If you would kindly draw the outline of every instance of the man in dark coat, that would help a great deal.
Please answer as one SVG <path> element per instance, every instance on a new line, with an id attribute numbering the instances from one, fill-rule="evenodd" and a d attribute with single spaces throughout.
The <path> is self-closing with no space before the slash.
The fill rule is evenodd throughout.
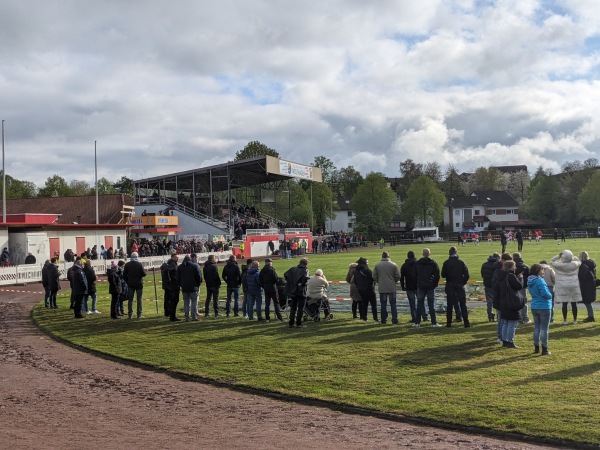
<path id="1" fill-rule="evenodd" d="M 131 255 L 131 259 L 124 265 L 123 274 L 123 278 L 127 284 L 128 288 L 128 316 L 130 320 L 133 315 L 133 300 L 134 294 L 136 295 L 137 305 L 137 318 L 139 319 L 143 318 L 142 313 L 143 278 L 147 275 L 143 265 L 138 260 L 138 253 L 134 251 Z"/>
<path id="2" fill-rule="evenodd" d="M 453 306 L 458 304 L 464 324 L 465 329 L 471 327 L 468 316 L 466 301 L 465 286 L 469 279 L 469 272 L 465 262 L 459 259 L 456 247 L 451 246 L 449 250 L 449 258 L 444 263 L 442 267 L 441 276 L 446 279 L 445 291 L 447 296 L 447 322 L 446 327 L 452 327 Z"/>
<path id="3" fill-rule="evenodd" d="M 204 264 L 203 271 L 204 278 L 207 290 L 207 297 L 205 303 L 205 317 L 209 317 L 209 307 L 212 299 L 215 317 L 220 316 L 218 302 L 219 290 L 221 283 L 221 281 L 216 264 L 216 258 L 214 254 L 209 255 L 207 260 Z"/>
<path id="4" fill-rule="evenodd" d="M 109 285 L 109 294 L 111 295 L 110 312 L 110 318 L 114 320 L 120 319 L 119 313 L 119 309 L 118 305 L 119 297 L 122 291 L 121 281 L 118 272 L 117 266 L 113 260 L 108 268 L 106 274 Z"/>
<path id="5" fill-rule="evenodd" d="M 74 301 L 73 307 L 74 311 L 74 318 L 83 318 L 82 311 L 82 304 L 84 296 L 87 295 L 88 290 L 87 281 L 82 265 L 82 261 L 80 259 L 75 261 L 72 267 L 72 289 Z"/>
<path id="6" fill-rule="evenodd" d="M 417 313 L 417 304 L 416 300 L 417 284 L 416 274 L 414 272 L 414 267 L 417 261 L 413 251 L 409 251 L 407 254 L 407 258 L 401 267 L 400 272 L 400 279 L 401 289 L 407 293 L 407 297 L 411 313 L 411 320 L 414 324 Z M 422 321 L 428 321 L 428 316 L 426 311 L 424 308 L 418 312 L 422 317 Z"/>
<path id="7" fill-rule="evenodd" d="M 281 314 L 279 302 L 277 296 L 277 285 L 279 281 L 279 277 L 272 265 L 272 259 L 266 257 L 265 261 L 265 265 L 259 274 L 259 285 L 263 288 L 265 300 L 265 321 L 270 322 L 270 304 L 272 300 L 273 302 L 276 317 L 278 321 L 283 322 L 283 319 Z"/>
<path id="8" fill-rule="evenodd" d="M 47 268 L 48 288 L 49 296 L 48 300 L 49 304 L 49 308 L 58 309 L 56 300 L 57 296 L 57 292 L 61 289 L 60 282 L 60 275 L 58 267 L 57 258 L 55 257 L 51 259 L 50 263 Z"/>
<path id="9" fill-rule="evenodd" d="M 178 254 L 173 253 L 167 263 L 167 286 L 169 293 L 169 315 L 170 321 L 179 321 L 176 315 L 178 302 L 179 302 L 180 286 L 178 280 Z"/>
<path id="10" fill-rule="evenodd" d="M 50 292 L 49 294 L 48 279 L 48 267 L 51 263 L 50 260 L 46 260 L 42 268 L 41 272 L 42 280 L 42 284 L 44 288 L 45 294 L 44 298 L 45 308 L 50 308 L 49 299 Z"/>
<path id="11" fill-rule="evenodd" d="M 501 254 L 495 253 L 488 257 L 487 261 L 482 264 L 481 269 L 481 274 L 483 281 L 486 299 L 488 320 L 491 322 L 495 322 L 495 315 L 493 311 L 493 275 L 498 263 Z"/>
<path id="12" fill-rule="evenodd" d="M 374 323 L 380 323 L 378 319 L 377 302 L 374 287 L 374 281 L 372 273 L 368 266 L 368 259 L 360 257 L 357 261 L 357 265 L 354 276 L 354 282 L 361 298 L 361 302 L 359 305 L 359 311 L 361 320 L 367 322 L 368 309 L 369 303 L 371 307 Z"/>
<path id="13" fill-rule="evenodd" d="M 435 289 L 439 283 L 440 275 L 439 267 L 435 261 L 429 257 L 431 252 L 429 248 L 425 248 L 422 253 L 423 257 L 416 262 L 413 273 L 417 280 L 417 300 L 418 304 L 417 309 L 419 312 L 424 306 L 425 297 L 427 300 L 429 313 L 433 327 L 441 327 L 437 322 L 435 310 Z M 413 327 L 420 327 L 421 318 L 418 313 Z"/>
<path id="14" fill-rule="evenodd" d="M 203 280 L 199 266 L 197 263 L 196 254 L 192 253 L 189 257 L 185 256 L 182 264 L 177 269 L 177 277 L 178 283 L 181 289 L 184 302 L 184 308 L 185 320 L 189 322 L 191 314 L 191 320 L 196 321 L 198 320 L 197 313 L 197 305 L 200 286 Z"/>
<path id="15" fill-rule="evenodd" d="M 290 268 L 284 275 L 286 282 L 286 292 L 291 298 L 289 320 L 289 327 L 294 328 L 294 320 L 296 323 L 295 327 L 302 328 L 302 320 L 305 302 L 306 302 L 306 284 L 309 278 L 309 272 L 307 267 L 308 263 L 308 259 L 304 258 L 299 261 L 298 266 Z"/>
<path id="16" fill-rule="evenodd" d="M 527 280 L 529 276 L 529 266 L 525 264 L 519 252 L 515 252 L 513 255 L 513 260 L 516 264 L 516 268 L 515 275 L 523 274 L 523 280 Z M 528 313 L 528 306 L 526 301 L 523 308 L 520 312 L 521 316 L 520 323 L 527 324 L 531 322 Z M 521 291 L 523 298 L 527 299 L 527 282 L 525 281 L 524 285 L 525 285 Z"/>
<path id="17" fill-rule="evenodd" d="M 234 255 L 231 255 L 228 260 L 222 271 L 222 277 L 227 286 L 226 315 L 229 318 L 231 310 L 231 302 L 233 297 L 234 304 L 233 309 L 235 318 L 239 316 L 239 291 L 242 281 L 242 274 Z"/>

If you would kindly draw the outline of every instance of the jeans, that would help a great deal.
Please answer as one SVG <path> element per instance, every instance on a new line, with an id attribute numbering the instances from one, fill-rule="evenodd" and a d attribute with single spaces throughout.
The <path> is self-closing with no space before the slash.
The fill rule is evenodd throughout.
<path id="1" fill-rule="evenodd" d="M 397 297 L 396 293 L 380 293 L 381 315 L 381 321 L 384 325 L 386 323 L 388 315 L 387 307 L 388 299 L 389 301 L 393 324 L 398 324 L 397 302 Z"/>
<path id="2" fill-rule="evenodd" d="M 82 299 L 81 308 L 81 313 L 84 314 L 88 312 L 89 310 L 88 304 L 89 294 L 84 294 Z"/>
<path id="3" fill-rule="evenodd" d="M 219 287 L 207 287 L 207 297 L 205 303 L 205 316 L 208 317 L 210 304 L 212 299 L 215 316 L 219 316 L 219 308 L 218 301 Z"/>
<path id="4" fill-rule="evenodd" d="M 503 319 L 502 336 L 502 341 L 511 343 L 514 342 L 514 338 L 515 334 L 518 324 L 518 320 L 509 320 Z"/>
<path id="5" fill-rule="evenodd" d="M 49 303 L 49 307 L 52 308 L 57 308 L 56 298 L 57 296 L 57 291 L 49 291 L 49 299 L 48 297 Z"/>
<path id="6" fill-rule="evenodd" d="M 143 287 L 136 287 L 128 286 L 128 315 L 131 319 L 133 312 L 133 299 L 135 293 L 137 302 L 137 318 L 141 317 L 142 313 L 142 297 Z"/>
<path id="7" fill-rule="evenodd" d="M 50 291 L 49 287 L 44 287 L 45 293 L 44 299 L 45 305 L 46 308 L 51 307 L 50 300 Z"/>
<path id="8" fill-rule="evenodd" d="M 465 327 L 469 327 L 470 326 L 466 304 L 466 295 L 464 286 L 460 284 L 450 282 L 446 284 L 446 288 L 445 289 L 447 297 L 447 327 L 452 325 L 453 307 L 459 310 Z"/>
<path id="9" fill-rule="evenodd" d="M 231 309 L 231 301 L 233 295 L 234 303 L 234 314 L 237 316 L 239 313 L 239 287 L 227 287 L 226 313 L 229 316 Z"/>
<path id="10" fill-rule="evenodd" d="M 183 299 L 184 305 L 184 311 L 185 319 L 189 321 L 190 313 L 191 309 L 191 316 L 193 320 L 197 320 L 198 301 L 198 297 L 199 291 L 193 291 L 191 292 L 182 292 Z"/>
<path id="11" fill-rule="evenodd" d="M 254 311 L 256 307 L 256 311 L 258 320 L 262 320 L 262 295 L 260 292 L 255 294 L 249 293 L 248 296 L 247 308 L 248 316 L 249 320 L 254 320 Z"/>
<path id="12" fill-rule="evenodd" d="M 276 317 L 280 320 L 282 318 L 280 310 L 280 307 L 276 292 L 264 292 L 265 300 L 265 319 L 270 321 L 270 304 L 273 300 L 273 305 Z"/>
<path id="13" fill-rule="evenodd" d="M 487 310 L 488 320 L 494 320 L 495 316 L 493 310 L 493 294 L 494 296 L 493 288 L 489 287 L 485 287 L 486 306 Z"/>
<path id="14" fill-rule="evenodd" d="M 591 303 L 586 303 L 585 306 L 588 314 L 588 318 L 594 319 L 594 311 Z"/>
<path id="15" fill-rule="evenodd" d="M 419 288 L 417 290 L 417 311 L 421 311 L 424 309 L 424 305 L 425 297 L 427 297 L 428 308 L 431 319 L 432 325 L 438 324 L 437 323 L 435 308 L 435 289 L 429 289 L 427 290 Z M 420 324 L 421 318 L 419 314 L 417 314 L 415 322 L 416 324 Z"/>
<path id="16" fill-rule="evenodd" d="M 547 310 L 531 309 L 534 321 L 534 329 L 533 340 L 535 346 L 539 346 L 541 340 L 541 346 L 548 349 L 548 340 L 549 326 L 551 314 L 551 310 Z"/>

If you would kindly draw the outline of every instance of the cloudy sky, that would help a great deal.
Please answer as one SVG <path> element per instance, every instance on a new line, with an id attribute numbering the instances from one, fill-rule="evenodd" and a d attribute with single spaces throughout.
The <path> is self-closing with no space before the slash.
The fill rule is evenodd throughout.
<path id="1" fill-rule="evenodd" d="M 399 163 L 409 158 L 422 163 L 437 161 L 445 168 L 450 163 L 465 171 L 488 165 L 526 164 L 532 174 L 539 165 L 557 172 L 563 162 L 600 157 L 600 17 L 597 0 L 483 0 L 374 0 L 279 0 L 160 1 L 9 0 L 2 3 L 0 15 L 0 119 L 5 119 L 6 174 L 41 185 L 53 174 L 93 182 L 94 140 L 98 145 L 99 176 L 114 180 L 123 175 L 136 179 L 230 161 L 249 141 L 258 140 L 279 152 L 282 158 L 308 164 L 318 155 L 328 156 L 338 168 L 352 165 L 364 175 L 374 170 L 399 177 Z"/>

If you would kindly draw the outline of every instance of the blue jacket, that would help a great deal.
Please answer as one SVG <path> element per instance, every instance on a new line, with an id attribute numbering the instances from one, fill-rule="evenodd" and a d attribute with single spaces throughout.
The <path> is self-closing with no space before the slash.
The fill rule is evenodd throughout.
<path id="1" fill-rule="evenodd" d="M 250 267 L 247 272 L 246 281 L 248 289 L 248 294 L 253 295 L 262 295 L 262 289 L 260 285 L 259 276 L 259 270 L 255 267 Z"/>
<path id="2" fill-rule="evenodd" d="M 533 311 L 535 309 L 544 310 L 552 310 L 552 295 L 543 277 L 539 277 L 535 275 L 529 275 L 527 282 L 529 292 L 532 299 L 530 307 Z"/>

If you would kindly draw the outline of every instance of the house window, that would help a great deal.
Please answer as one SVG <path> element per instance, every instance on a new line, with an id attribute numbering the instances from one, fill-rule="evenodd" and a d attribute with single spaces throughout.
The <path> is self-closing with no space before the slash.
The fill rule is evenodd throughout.
<path id="1" fill-rule="evenodd" d="M 496 210 L 494 209 L 492 209 L 491 212 L 492 215 L 496 215 Z"/>
<path id="2" fill-rule="evenodd" d="M 352 223 L 348 223 L 348 224 L 347 228 L 350 229 L 354 228 L 353 227 L 353 224 Z"/>
<path id="3" fill-rule="evenodd" d="M 454 215 L 458 217 L 461 216 L 461 210 L 455 209 L 454 214 Z"/>
<path id="4" fill-rule="evenodd" d="M 347 213 L 348 217 L 352 217 L 353 214 L 351 210 L 348 210 Z"/>
<path id="5" fill-rule="evenodd" d="M 474 214 L 475 216 L 479 216 L 480 214 L 480 210 L 476 209 L 475 211 L 474 209 Z"/>
<path id="6" fill-rule="evenodd" d="M 459 228 L 460 226 L 461 225 L 457 222 L 456 224 L 455 222 L 455 228 Z"/>

